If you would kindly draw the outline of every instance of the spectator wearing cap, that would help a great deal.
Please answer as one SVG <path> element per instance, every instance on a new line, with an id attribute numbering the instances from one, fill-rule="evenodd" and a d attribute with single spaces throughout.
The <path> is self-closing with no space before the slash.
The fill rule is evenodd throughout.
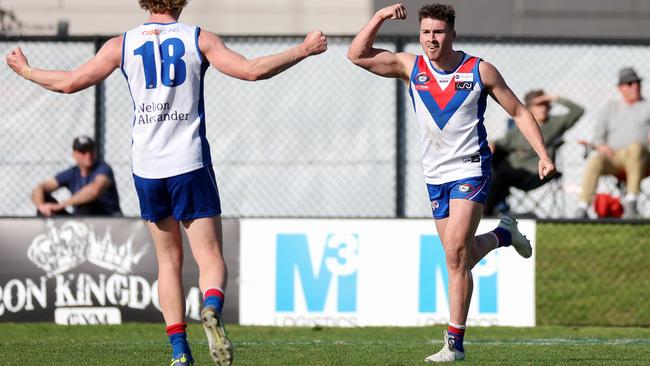
<path id="1" fill-rule="evenodd" d="M 601 175 L 619 175 L 624 172 L 627 182 L 627 193 L 623 198 L 624 218 L 635 218 L 637 214 L 637 199 L 640 192 L 640 183 L 645 175 L 649 159 L 648 145 L 650 138 L 650 102 L 642 97 L 641 88 L 641 79 L 633 68 L 626 67 L 619 70 L 618 90 L 622 98 L 607 104 L 601 114 L 595 129 L 593 142 L 579 141 L 595 151 L 587 163 L 583 176 L 581 193 L 577 211 L 575 217 L 580 218 L 586 218 L 589 204 L 597 187 L 598 180 Z"/>
<path id="2" fill-rule="evenodd" d="M 538 188 L 552 178 L 539 179 L 537 155 L 517 128 L 510 128 L 505 136 L 490 146 L 494 153 L 493 160 L 491 186 L 484 210 L 485 216 L 490 216 L 500 213 L 505 213 L 509 210 L 506 201 L 511 186 L 526 191 Z M 547 94 L 541 89 L 528 91 L 524 98 L 526 106 L 537 120 L 548 151 L 550 156 L 553 157 L 563 134 L 574 125 L 584 112 L 582 107 L 567 99 L 554 95 Z M 567 111 L 565 114 L 550 114 L 553 103 L 566 107 Z"/>
<path id="3" fill-rule="evenodd" d="M 112 169 L 107 163 L 97 161 L 96 156 L 95 142 L 88 136 L 79 136 L 73 140 L 73 146 L 72 156 L 77 164 L 38 184 L 32 192 L 32 202 L 37 206 L 37 215 L 46 217 L 69 214 L 65 209 L 71 206 L 73 215 L 112 216 L 121 216 L 121 211 L 119 205 L 119 198 Z M 67 188 L 70 192 L 70 197 L 66 200 L 59 202 L 51 196 L 51 193 L 62 187 Z"/>

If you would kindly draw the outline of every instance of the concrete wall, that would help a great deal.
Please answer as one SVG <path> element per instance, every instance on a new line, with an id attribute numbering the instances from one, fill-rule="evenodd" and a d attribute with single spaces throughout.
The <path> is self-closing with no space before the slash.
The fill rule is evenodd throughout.
<path id="1" fill-rule="evenodd" d="M 316 28 L 331 34 L 350 34 L 356 32 L 363 24 L 372 12 L 372 0 L 366 0 L 224 0 L 191 0 L 180 19 L 185 22 L 199 24 L 205 28 L 221 34 L 303 34 Z M 101 34 L 99 35 L 118 34 L 144 21 L 147 15 L 139 6 L 137 0 L 90 1 L 82 0 L 0 0 L 0 8 L 13 13 L 24 26 L 21 31 L 22 34 L 55 34 L 57 30 L 57 22 L 63 20 L 69 22 L 69 33 L 73 35 Z"/>
<path id="2" fill-rule="evenodd" d="M 457 13 L 457 29 L 461 35 L 505 35 L 638 38 L 647 37 L 650 32 L 650 0 L 453 0 Z M 191 0 L 182 17 L 182 21 L 199 24 L 205 28 L 221 34 L 302 34 L 314 29 L 320 29 L 329 34 L 355 34 L 376 10 L 397 1 L 394 0 Z M 58 21 L 68 21 L 71 35 L 103 34 L 117 34 L 143 21 L 147 14 L 140 9 L 136 0 L 91 1 L 83 0 L 0 0 L 0 9 L 13 13 L 23 26 L 19 29 L 21 34 L 56 34 Z M 412 14 L 408 20 L 400 22 L 388 22 L 382 29 L 383 34 L 411 34 L 417 30 L 417 9 L 432 0 L 403 0 Z"/>
<path id="3" fill-rule="evenodd" d="M 646 0 L 474 0 L 459 0 L 449 1 L 442 0 L 441 2 L 453 4 L 457 12 L 456 29 L 460 35 L 513 35 L 567 37 L 643 38 L 650 36 L 650 1 Z M 382 29 L 382 34 L 417 34 L 417 12 L 420 7 L 434 1 L 409 0 L 404 2 L 410 12 L 409 19 L 399 22 L 387 22 Z M 374 0 L 375 10 L 394 3 L 394 0 Z"/>

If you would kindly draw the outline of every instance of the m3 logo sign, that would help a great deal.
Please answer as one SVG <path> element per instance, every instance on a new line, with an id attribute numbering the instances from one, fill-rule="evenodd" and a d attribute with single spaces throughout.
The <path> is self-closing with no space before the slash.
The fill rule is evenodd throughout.
<path id="1" fill-rule="evenodd" d="M 359 238 L 357 234 L 327 234 L 323 243 L 314 242 L 310 243 L 306 234 L 276 234 L 276 311 L 283 312 L 294 312 L 299 293 L 303 294 L 307 312 L 323 312 L 328 298 L 334 291 L 334 282 L 336 285 L 336 311 L 341 312 L 355 312 L 357 308 L 357 282 Z M 301 284 L 301 290 L 297 288 Z"/>
<path id="2" fill-rule="evenodd" d="M 439 295 L 447 296 L 443 299 L 448 305 L 448 274 L 446 266 L 444 249 L 438 236 L 428 235 L 421 235 L 420 241 L 419 313 L 435 313 L 441 311 L 438 307 Z M 474 301 L 478 300 L 478 313 L 498 313 L 497 292 L 497 278 L 498 274 L 497 267 L 490 259 L 499 253 L 491 253 L 477 264 L 472 271 L 475 280 Z"/>

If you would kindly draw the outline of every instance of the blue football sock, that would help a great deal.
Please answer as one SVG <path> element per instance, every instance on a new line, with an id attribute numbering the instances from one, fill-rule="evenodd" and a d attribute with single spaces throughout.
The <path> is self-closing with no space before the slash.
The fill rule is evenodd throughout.
<path id="1" fill-rule="evenodd" d="M 501 227 L 497 227 L 492 231 L 497 237 L 498 242 L 497 247 L 505 247 L 510 246 L 510 245 L 512 241 L 512 234 L 507 230 Z"/>
<path id="2" fill-rule="evenodd" d="M 464 348 L 463 343 L 465 330 L 464 326 L 452 325 L 450 324 L 448 327 L 448 337 L 454 340 L 454 344 L 456 349 L 461 352 L 464 352 Z"/>
<path id="3" fill-rule="evenodd" d="M 211 288 L 205 291 L 204 300 L 203 307 L 210 306 L 214 307 L 220 314 L 222 312 L 224 300 L 224 296 L 223 292 L 219 289 Z"/>
<path id="4" fill-rule="evenodd" d="M 179 323 L 167 327 L 167 332 L 170 343 L 172 347 L 172 358 L 175 358 L 184 352 L 188 357 L 188 358 L 192 359 L 191 351 L 189 345 L 187 341 L 185 329 L 187 325 L 184 323 Z"/>

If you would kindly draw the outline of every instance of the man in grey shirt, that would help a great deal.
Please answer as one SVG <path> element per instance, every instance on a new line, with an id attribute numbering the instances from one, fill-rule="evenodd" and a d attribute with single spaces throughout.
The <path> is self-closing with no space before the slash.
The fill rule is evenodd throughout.
<path id="1" fill-rule="evenodd" d="M 618 88 L 623 100 L 610 102 L 604 109 L 596 127 L 593 143 L 582 142 L 594 149 L 596 153 L 588 162 L 583 176 L 582 187 L 578 210 L 576 216 L 580 218 L 586 218 L 588 206 L 597 187 L 598 179 L 600 175 L 612 175 L 619 176 L 624 173 L 627 181 L 627 192 L 623 200 L 624 218 L 635 218 L 637 214 L 637 198 L 640 192 L 640 182 L 647 175 L 648 163 L 650 156 L 648 149 L 650 138 L 650 102 L 641 96 L 641 79 L 632 68 L 627 67 L 620 70 Z"/>

